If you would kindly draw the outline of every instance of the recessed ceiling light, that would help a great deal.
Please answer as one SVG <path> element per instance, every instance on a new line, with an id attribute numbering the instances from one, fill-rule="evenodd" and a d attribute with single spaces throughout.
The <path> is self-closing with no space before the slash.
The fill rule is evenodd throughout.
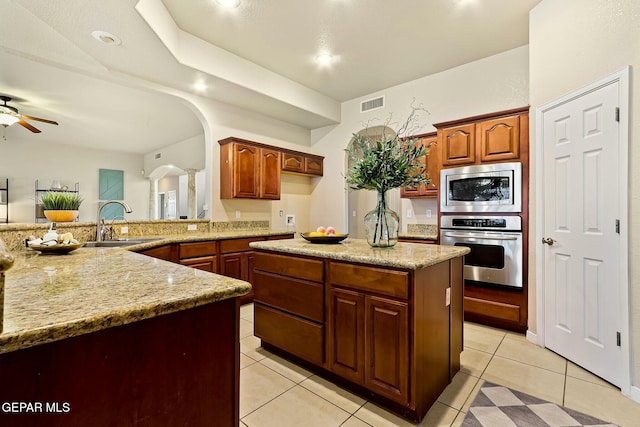
<path id="1" fill-rule="evenodd" d="M 199 81 L 195 83 L 192 86 L 193 89 L 198 92 L 204 92 L 206 91 L 208 87 L 206 83 L 203 81 Z"/>
<path id="2" fill-rule="evenodd" d="M 318 64 L 322 66 L 326 66 L 330 65 L 333 61 L 334 59 L 333 55 L 332 55 L 328 53 L 322 53 L 317 55 L 315 59 Z"/>
<path id="3" fill-rule="evenodd" d="M 216 2 L 220 5 L 224 7 L 231 8 L 237 8 L 240 4 L 240 0 L 216 0 Z"/>
<path id="4" fill-rule="evenodd" d="M 110 45 L 121 45 L 121 39 L 113 34 L 105 31 L 96 30 L 91 33 L 94 38 L 99 41 L 105 44 Z"/>

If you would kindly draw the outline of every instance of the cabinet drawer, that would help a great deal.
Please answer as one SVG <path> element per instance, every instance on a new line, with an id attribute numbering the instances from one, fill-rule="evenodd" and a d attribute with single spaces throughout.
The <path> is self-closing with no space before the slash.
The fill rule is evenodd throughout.
<path id="1" fill-rule="evenodd" d="M 483 315 L 509 321 L 518 322 L 520 321 L 520 306 L 511 304 L 487 300 L 464 296 L 464 311 Z"/>
<path id="2" fill-rule="evenodd" d="M 179 259 L 198 257 L 214 255 L 217 253 L 216 246 L 217 241 L 204 241 L 206 242 L 201 242 L 179 243 Z"/>
<path id="3" fill-rule="evenodd" d="M 305 173 L 313 175 L 323 176 L 323 157 L 312 157 L 310 156 L 305 158 Z"/>
<path id="4" fill-rule="evenodd" d="M 149 249 L 139 252 L 142 254 L 152 257 L 168 261 L 173 261 L 172 252 L 172 245 L 165 245 L 158 247 Z"/>
<path id="5" fill-rule="evenodd" d="M 249 243 L 256 241 L 261 241 L 266 239 L 264 238 L 245 238 L 241 239 L 237 239 L 225 240 L 220 241 L 220 252 L 223 253 L 239 252 L 253 250 L 249 247 Z"/>
<path id="6" fill-rule="evenodd" d="M 255 301 L 263 303 L 291 313 L 299 315 L 318 322 L 324 322 L 324 284 L 311 282 L 261 271 L 254 272 L 254 297 Z"/>
<path id="7" fill-rule="evenodd" d="M 324 363 L 324 326 L 256 303 L 254 310 L 255 335 L 265 342 L 320 366 Z"/>
<path id="8" fill-rule="evenodd" d="M 409 272 L 395 271 L 384 269 L 332 262 L 329 265 L 329 280 L 332 285 L 341 285 L 351 288 L 379 294 L 408 299 L 409 293 Z"/>
<path id="9" fill-rule="evenodd" d="M 264 271 L 307 280 L 319 282 L 324 282 L 324 262 L 320 260 L 309 259 L 261 252 L 257 252 L 255 258 L 255 269 Z"/>
<path id="10" fill-rule="evenodd" d="M 217 271 L 217 267 L 216 256 L 206 256 L 204 257 L 198 257 L 181 260 L 179 264 L 206 271 L 216 273 Z"/>

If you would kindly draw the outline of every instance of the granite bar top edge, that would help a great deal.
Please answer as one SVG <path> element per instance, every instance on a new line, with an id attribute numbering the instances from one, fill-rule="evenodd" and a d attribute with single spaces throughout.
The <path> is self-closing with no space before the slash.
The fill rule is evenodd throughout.
<path id="1" fill-rule="evenodd" d="M 131 251 L 137 252 L 174 243 L 184 243 L 204 241 L 230 240 L 235 239 L 280 236 L 295 234 L 295 232 L 291 231 L 261 230 L 240 230 L 236 231 L 214 232 L 205 233 L 181 234 L 162 236 L 146 235 L 137 237 L 152 238 L 157 238 L 158 240 L 127 246 L 125 248 Z M 132 236 L 131 239 L 137 238 Z"/>
<path id="2" fill-rule="evenodd" d="M 431 266 L 450 259 L 465 255 L 470 251 L 467 247 L 456 246 L 426 245 L 418 243 L 400 242 L 390 248 L 374 248 L 368 245 L 366 240 L 349 238 L 344 241 L 336 244 L 315 244 L 299 239 L 291 239 L 270 241 L 252 242 L 249 246 L 255 249 L 290 254 L 330 259 L 369 265 L 404 269 L 417 270 Z"/>
<path id="3" fill-rule="evenodd" d="M 0 354 L 48 343 L 187 309 L 247 294 L 252 286 L 247 282 L 136 254 L 120 248 L 97 249 L 84 247 L 68 255 L 40 255 L 30 252 L 17 254 L 18 265 L 6 274 L 4 322 L 3 329 L 0 333 Z M 57 283 L 47 284 L 47 268 L 57 269 Z M 96 273 L 96 283 L 88 283 L 86 277 L 100 268 L 104 271 Z M 128 280 L 126 270 L 123 277 L 122 265 L 130 266 L 133 280 Z M 114 264 L 109 264 L 109 257 L 115 258 Z"/>
<path id="4" fill-rule="evenodd" d="M 423 240 L 429 240 L 436 241 L 438 238 L 437 234 L 410 233 L 406 232 L 407 233 L 399 233 L 399 238 L 402 239 Z"/>

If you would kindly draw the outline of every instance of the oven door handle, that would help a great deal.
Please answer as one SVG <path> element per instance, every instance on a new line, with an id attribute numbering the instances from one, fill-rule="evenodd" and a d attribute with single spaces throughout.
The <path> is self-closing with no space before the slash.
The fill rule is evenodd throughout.
<path id="1" fill-rule="evenodd" d="M 481 240 L 516 240 L 519 238 L 515 236 L 495 236 L 479 235 L 471 233 L 466 234 L 452 233 L 444 233 L 444 237 L 465 238 L 471 238 Z"/>

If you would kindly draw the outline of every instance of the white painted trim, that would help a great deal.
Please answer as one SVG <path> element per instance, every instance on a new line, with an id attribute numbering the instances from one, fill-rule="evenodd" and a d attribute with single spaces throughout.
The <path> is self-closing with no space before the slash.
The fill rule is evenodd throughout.
<path id="1" fill-rule="evenodd" d="M 531 332 L 531 330 L 527 330 L 526 335 L 526 339 L 532 343 L 537 344 L 535 345 L 540 345 L 538 342 L 538 337 L 536 333 Z"/>
<path id="2" fill-rule="evenodd" d="M 560 105 L 568 102 L 585 94 L 614 83 L 619 83 L 619 104 L 620 110 L 618 172 L 620 192 L 619 208 L 621 225 L 620 230 L 620 249 L 619 276 L 621 281 L 620 292 L 622 323 L 621 330 L 622 338 L 621 343 L 623 358 L 623 383 L 621 387 L 622 393 L 640 403 L 640 388 L 632 387 L 631 366 L 630 305 L 629 285 L 630 281 L 629 268 L 629 170 L 629 159 L 630 67 L 628 66 L 619 71 L 537 108 L 536 113 L 536 233 L 535 241 L 536 259 L 536 286 L 537 344 L 545 346 L 544 291 L 544 254 L 542 244 L 537 244 L 542 240 L 544 229 L 544 205 L 543 190 L 544 186 L 543 149 L 543 113 Z"/>

